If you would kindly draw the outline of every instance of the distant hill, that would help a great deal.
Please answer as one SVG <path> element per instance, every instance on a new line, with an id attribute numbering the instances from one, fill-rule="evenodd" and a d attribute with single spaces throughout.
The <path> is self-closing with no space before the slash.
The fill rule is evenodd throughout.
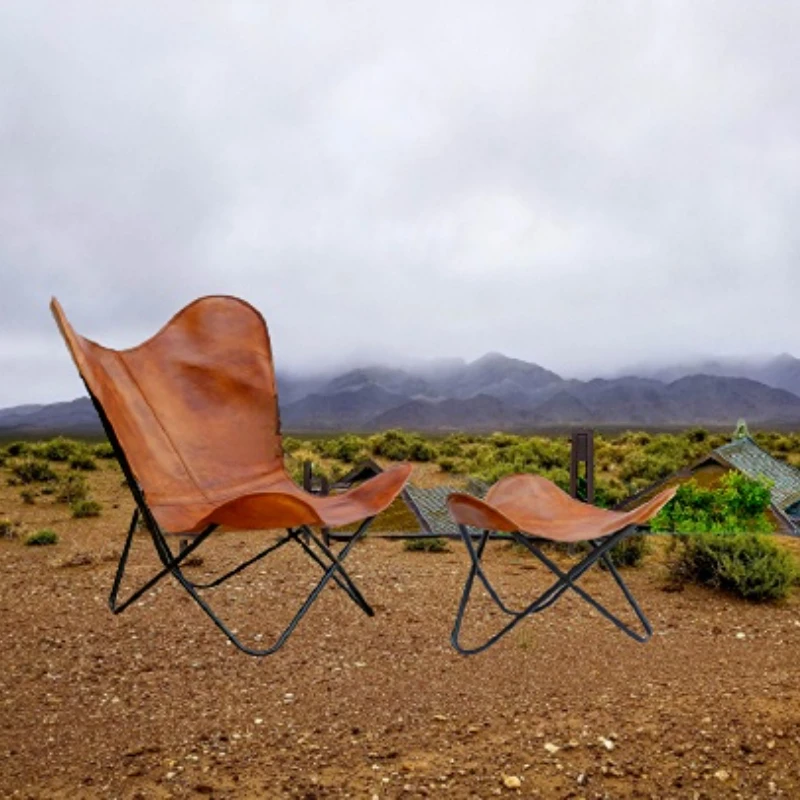
<path id="1" fill-rule="evenodd" d="M 339 374 L 301 376 L 279 373 L 278 384 L 284 430 L 293 431 L 379 430 L 393 427 L 428 431 L 473 430 L 518 430 L 578 425 L 646 427 L 709 426 L 733 426 L 740 417 L 755 425 L 800 426 L 800 360 L 786 354 L 748 367 L 765 379 L 706 373 L 679 374 L 680 368 L 653 370 L 653 374 L 588 380 L 568 380 L 536 364 L 493 353 L 469 363 L 453 359 L 403 368 L 380 365 L 347 370 Z M 95 412 L 87 397 L 72 402 L 21 406 L 0 410 L 0 436 L 97 435 L 103 433 Z M 712 362 L 716 371 L 723 371 L 727 362 Z M 775 383 L 796 386 L 796 393 Z"/>
<path id="2" fill-rule="evenodd" d="M 786 353 L 774 357 L 762 359 L 738 359 L 734 358 L 701 360 L 656 367 L 642 365 L 626 370 L 624 374 L 631 374 L 643 377 L 648 377 L 668 383 L 692 375 L 708 375 L 720 377 L 733 377 L 746 378 L 800 395 L 800 359 Z"/>
<path id="3" fill-rule="evenodd" d="M 45 436 L 61 434 L 72 436 L 102 436 L 103 430 L 96 411 L 87 396 L 70 401 L 37 406 L 19 406 L 15 408 L 0 410 L 0 436 L 7 437 L 12 435 L 31 436 L 38 435 Z"/>

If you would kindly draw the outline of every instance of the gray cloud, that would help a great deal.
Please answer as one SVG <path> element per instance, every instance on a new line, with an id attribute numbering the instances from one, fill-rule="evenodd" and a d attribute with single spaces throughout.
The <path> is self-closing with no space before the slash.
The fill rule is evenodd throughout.
<path id="1" fill-rule="evenodd" d="M 795 220 L 800 201 L 800 76 L 796 44 L 800 10 L 795 4 L 710 3 L 298 3 L 11 2 L 0 4 L 0 375 L 0 404 L 69 398 L 82 390 L 46 309 L 51 294 L 59 297 L 78 330 L 109 345 L 128 346 L 151 334 L 182 305 L 202 293 L 226 292 L 247 297 L 268 317 L 278 366 L 303 368 L 363 358 L 475 357 L 496 349 L 569 374 L 698 353 L 748 354 L 799 350 L 800 236 Z"/>

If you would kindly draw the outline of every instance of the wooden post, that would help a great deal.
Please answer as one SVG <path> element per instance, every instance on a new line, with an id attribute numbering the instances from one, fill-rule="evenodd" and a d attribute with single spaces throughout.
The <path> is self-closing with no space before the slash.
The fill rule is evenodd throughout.
<path id="1" fill-rule="evenodd" d="M 595 497 L 594 474 L 594 431 L 590 429 L 578 429 L 572 433 L 570 468 L 570 495 L 593 505 Z M 584 476 L 585 486 L 580 485 L 581 474 L 580 465 L 584 465 Z"/>

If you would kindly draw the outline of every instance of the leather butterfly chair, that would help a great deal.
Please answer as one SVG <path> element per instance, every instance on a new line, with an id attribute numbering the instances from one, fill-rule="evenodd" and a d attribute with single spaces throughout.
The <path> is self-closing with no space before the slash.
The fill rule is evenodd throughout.
<path id="1" fill-rule="evenodd" d="M 620 629 L 638 642 L 646 642 L 652 634 L 652 628 L 610 558 L 609 551 L 653 517 L 675 495 L 676 488 L 667 489 L 634 510 L 624 513 L 604 510 L 574 499 L 550 481 L 540 476 L 521 474 L 503 478 L 490 488 L 484 500 L 462 493 L 451 494 L 447 501 L 449 511 L 457 523 L 471 559 L 471 568 L 466 580 L 451 637 L 452 646 L 462 655 L 471 655 L 485 650 L 505 635 L 527 616 L 541 612 L 556 602 L 567 589 L 571 589 Z M 482 565 L 482 558 L 491 531 L 503 532 L 528 550 L 556 575 L 556 581 L 524 608 L 517 610 L 509 608 L 487 577 Z M 461 628 L 476 576 L 484 586 L 492 600 L 510 619 L 499 631 L 479 646 L 468 648 L 460 644 Z M 643 633 L 635 632 L 576 583 L 582 575 L 599 560 L 603 563 L 617 584 L 642 625 Z M 583 560 L 565 572 L 538 547 L 543 542 L 570 543 L 589 542 L 590 550 Z M 468 526 L 482 530 L 475 543 Z"/>
<path id="2" fill-rule="evenodd" d="M 200 298 L 175 315 L 157 334 L 138 347 L 120 351 L 108 349 L 75 333 L 55 298 L 50 307 L 116 453 L 136 505 L 109 599 L 110 610 L 118 614 L 170 573 L 238 648 L 251 655 L 266 656 L 281 647 L 330 579 L 337 583 L 368 616 L 374 613 L 341 564 L 376 515 L 388 507 L 404 487 L 412 466 L 399 464 L 343 494 L 325 497 L 305 493 L 294 484 L 284 468 L 277 395 L 270 342 L 264 318 L 253 307 L 236 297 L 216 296 Z M 323 572 L 321 579 L 273 645 L 263 650 L 248 647 L 221 621 L 198 591 L 215 587 L 291 541 L 299 545 Z M 193 583 L 184 573 L 181 564 L 220 526 L 243 530 L 285 529 L 287 533 L 253 557 L 208 584 Z M 163 568 L 122 603 L 116 600 L 139 518 L 143 519 Z M 337 555 L 313 532 L 312 527 L 339 527 L 361 522 L 361 526 Z M 173 554 L 164 533 L 197 534 L 193 542 L 179 554 Z"/>

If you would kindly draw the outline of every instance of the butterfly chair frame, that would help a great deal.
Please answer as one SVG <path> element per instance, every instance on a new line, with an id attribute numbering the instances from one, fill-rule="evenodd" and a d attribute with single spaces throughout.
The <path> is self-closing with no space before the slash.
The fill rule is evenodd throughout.
<path id="1" fill-rule="evenodd" d="M 108 599 L 109 608 L 115 614 L 120 614 L 166 577 L 172 575 L 192 599 L 238 649 L 252 656 L 271 655 L 281 648 L 327 585 L 333 580 L 368 617 L 375 613 L 341 563 L 365 533 L 376 515 L 362 516 L 357 530 L 339 551 L 335 552 L 315 533 L 310 524 L 301 524 L 286 529 L 286 533 L 261 551 L 214 579 L 203 583 L 190 579 L 183 570 L 188 560 L 221 524 L 213 522 L 191 532 L 194 540 L 178 553 L 174 553 L 167 540 L 167 533 L 180 533 L 185 536 L 184 531 L 165 531 L 147 500 L 146 493 L 137 479 L 128 457 L 102 404 L 84 377 L 84 383 L 119 463 L 136 504 Z M 218 615 L 200 592 L 215 588 L 290 543 L 295 543 L 322 571 L 322 576 L 290 621 L 269 648 L 256 648 L 245 644 Z M 133 543 L 141 521 L 148 532 L 161 565 L 159 570 L 122 601 L 119 596 Z M 395 487 L 384 493 L 385 498 L 400 492 L 404 481 L 402 474 L 394 478 Z"/>
<path id="2" fill-rule="evenodd" d="M 624 515 L 593 508 L 588 516 L 586 536 L 571 535 L 570 542 L 584 541 L 591 547 L 586 556 L 568 570 L 563 569 L 543 552 L 541 545 L 557 543 L 559 539 L 533 535 L 514 526 L 507 516 L 491 505 L 493 488 L 487 496 L 487 504 L 466 495 L 452 495 L 448 502 L 451 512 L 458 522 L 458 527 L 470 558 L 470 568 L 463 589 L 451 635 L 452 646 L 462 655 L 472 655 L 485 651 L 516 627 L 523 619 L 541 612 L 552 606 L 566 591 L 571 590 L 627 635 L 639 643 L 647 642 L 652 635 L 652 627 L 613 562 L 609 552 L 623 540 L 637 532 L 640 523 L 654 515 L 675 493 L 669 489 L 647 504 L 647 508 Z M 491 521 L 508 533 L 512 540 L 529 552 L 555 576 L 555 581 L 527 605 L 519 609 L 510 608 L 487 575 L 483 565 L 483 556 L 493 529 L 485 528 L 477 536 L 464 522 Z M 501 613 L 510 618 L 498 631 L 474 647 L 464 646 L 461 641 L 462 626 L 477 578 Z M 641 632 L 632 628 L 577 583 L 598 562 L 602 563 L 610 574 L 641 625 Z M 535 498 L 546 504 L 548 496 L 554 498 L 564 510 L 585 505 L 575 500 L 564 501 L 566 495 L 545 479 L 532 476 L 513 476 L 497 484 L 502 497 L 503 482 L 527 484 L 535 489 L 545 488 L 544 497 Z M 617 529 L 605 535 L 592 536 L 591 528 L 597 529 L 599 520 L 609 520 L 609 514 Z"/>
<path id="3" fill-rule="evenodd" d="M 209 537 L 219 526 L 213 523 L 195 536 L 193 541 L 177 555 L 172 552 L 165 535 L 148 506 L 142 491 L 133 474 L 125 456 L 96 398 L 90 395 L 99 414 L 136 504 L 108 599 L 109 608 L 115 615 L 121 613 L 167 576 L 171 574 L 212 621 L 239 650 L 254 656 L 268 656 L 281 648 L 331 579 L 371 618 L 375 613 L 341 564 L 352 547 L 365 533 L 374 518 L 367 518 L 337 555 L 325 545 L 309 526 L 287 529 L 287 533 L 271 545 L 222 575 L 207 583 L 198 583 L 189 579 L 182 570 L 182 565 Z M 241 640 L 215 612 L 198 590 L 213 589 L 279 549 L 289 542 L 296 542 L 312 560 L 323 569 L 323 575 L 289 623 L 269 648 L 254 648 L 244 644 Z M 140 520 L 144 522 L 162 566 L 160 570 L 124 600 L 119 602 L 118 597 L 135 534 L 139 527 Z M 311 541 L 320 549 L 321 556 L 310 545 Z"/>

